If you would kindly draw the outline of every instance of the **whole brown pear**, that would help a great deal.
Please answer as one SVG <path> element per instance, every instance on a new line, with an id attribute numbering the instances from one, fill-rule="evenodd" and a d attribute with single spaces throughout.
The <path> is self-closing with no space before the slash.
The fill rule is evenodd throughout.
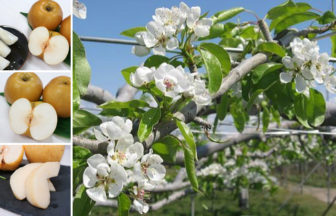
<path id="1" fill-rule="evenodd" d="M 71 82 L 70 77 L 64 76 L 60 76 L 51 80 L 48 84 L 43 91 L 43 101 L 50 104 L 54 107 L 56 111 L 58 116 L 63 118 L 67 118 L 71 116 Z"/>
<path id="2" fill-rule="evenodd" d="M 59 26 L 62 21 L 63 17 L 63 13 L 61 8 L 57 2 L 50 0 L 39 0 L 32 6 L 28 14 L 28 22 L 34 30 L 37 27 L 42 26 L 46 27 L 49 30 L 54 30 Z"/>
<path id="3" fill-rule="evenodd" d="M 69 16 L 63 20 L 61 24 L 60 32 L 63 36 L 67 38 L 69 45 L 70 47 L 71 45 L 71 17 Z"/>
<path id="4" fill-rule="evenodd" d="M 31 72 L 16 72 L 11 75 L 6 82 L 4 92 L 7 102 L 11 104 L 20 98 L 25 98 L 32 102 L 37 101 L 39 100 L 42 94 L 43 88 L 43 87 L 42 83 L 40 79 L 35 73 Z"/>

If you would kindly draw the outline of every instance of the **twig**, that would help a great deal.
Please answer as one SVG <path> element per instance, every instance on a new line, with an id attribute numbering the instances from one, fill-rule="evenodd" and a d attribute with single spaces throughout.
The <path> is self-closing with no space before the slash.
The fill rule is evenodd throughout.
<path id="1" fill-rule="evenodd" d="M 327 215 L 329 211 L 332 207 L 336 201 L 336 196 L 335 196 L 332 201 L 328 206 L 324 212 L 323 212 L 322 216 L 326 216 Z"/>
<path id="2" fill-rule="evenodd" d="M 212 127 L 211 123 L 210 123 L 204 119 L 200 117 L 198 117 L 198 116 L 194 118 L 193 122 L 194 122 L 201 125 L 206 129 L 211 129 Z"/>

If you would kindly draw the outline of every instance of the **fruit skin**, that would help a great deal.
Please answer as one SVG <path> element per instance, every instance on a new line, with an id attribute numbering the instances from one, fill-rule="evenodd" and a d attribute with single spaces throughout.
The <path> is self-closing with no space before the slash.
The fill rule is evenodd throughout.
<path id="1" fill-rule="evenodd" d="M 43 91 L 43 101 L 52 105 L 55 109 L 59 117 L 66 118 L 70 117 L 71 115 L 71 81 L 70 77 L 64 76 L 59 76 L 50 81 Z"/>
<path id="2" fill-rule="evenodd" d="M 64 152 L 65 146 L 63 145 L 24 145 L 24 150 L 27 158 L 30 163 L 49 162 L 59 162 L 62 158 Z"/>
<path id="3" fill-rule="evenodd" d="M 71 45 L 71 16 L 69 16 L 63 20 L 61 24 L 60 32 L 68 41 L 70 47 Z"/>
<path id="4" fill-rule="evenodd" d="M 4 92 L 7 102 L 11 104 L 20 98 L 25 98 L 32 102 L 33 101 L 38 101 L 40 98 L 42 94 L 43 89 L 43 85 L 40 79 L 35 73 L 29 72 L 16 72 L 11 75 L 6 82 Z"/>
<path id="5" fill-rule="evenodd" d="M 28 14 L 28 22 L 31 26 L 34 29 L 39 26 L 43 26 L 50 30 L 55 30 L 59 25 L 62 22 L 63 14 L 62 10 L 58 3 L 54 1 L 50 0 L 39 0 L 32 6 Z"/>
<path id="6" fill-rule="evenodd" d="M 21 147 L 21 151 L 19 156 L 17 160 L 14 162 L 10 164 L 6 164 L 2 162 L 2 160 L 1 158 L 0 165 L 0 170 L 7 171 L 12 171 L 17 169 L 22 161 L 24 153 L 24 150 L 22 146 Z M 5 150 L 8 146 L 4 145 L 0 145 L 0 153 Z"/>

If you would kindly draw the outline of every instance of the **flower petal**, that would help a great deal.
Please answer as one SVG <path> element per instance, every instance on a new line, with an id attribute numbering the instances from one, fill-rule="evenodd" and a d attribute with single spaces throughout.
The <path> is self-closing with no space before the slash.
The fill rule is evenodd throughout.
<path id="1" fill-rule="evenodd" d="M 153 53 L 156 55 L 160 55 L 165 56 L 166 51 L 165 48 L 164 49 L 161 45 L 153 48 Z"/>
<path id="2" fill-rule="evenodd" d="M 167 50 L 173 50 L 177 48 L 178 48 L 179 43 L 177 39 L 178 38 L 173 37 L 169 39 L 166 45 Z"/>
<path id="3" fill-rule="evenodd" d="M 101 185 L 98 187 L 91 188 L 86 190 L 87 195 L 93 200 L 95 201 L 99 201 L 103 202 L 107 200 L 106 193 L 104 189 L 104 187 L 105 186 Z"/>
<path id="4" fill-rule="evenodd" d="M 118 182 L 110 184 L 109 183 L 108 188 L 109 198 L 114 198 L 118 196 L 122 190 L 123 188 L 123 184 L 121 182 Z"/>
<path id="5" fill-rule="evenodd" d="M 144 46 L 137 45 L 132 47 L 132 52 L 131 50 L 132 54 L 133 54 L 140 57 L 148 55 L 150 53 L 150 49 L 148 49 L 148 48 Z"/>
<path id="6" fill-rule="evenodd" d="M 307 87 L 307 86 L 306 82 L 302 76 L 298 75 L 297 75 L 295 79 L 296 87 L 296 91 L 299 93 L 301 93 L 305 91 Z"/>
<path id="7" fill-rule="evenodd" d="M 293 77 L 293 72 L 281 72 L 280 75 L 280 81 L 283 83 L 288 83 L 292 81 Z"/>
<path id="8" fill-rule="evenodd" d="M 149 177 L 150 180 L 157 181 L 161 180 L 165 177 L 166 171 L 165 167 L 163 165 L 159 164 L 154 164 L 152 165 L 147 168 L 147 172 L 146 172 L 148 177 Z"/>
<path id="9" fill-rule="evenodd" d="M 104 142 L 108 140 L 109 139 L 105 136 L 98 130 L 94 128 L 93 130 L 96 138 L 98 141 Z"/>
<path id="10" fill-rule="evenodd" d="M 86 188 L 89 188 L 94 187 L 97 181 L 97 175 L 96 177 L 97 171 L 97 170 L 91 167 L 87 167 L 84 172 L 83 175 L 83 183 Z"/>
<path id="11" fill-rule="evenodd" d="M 125 153 L 127 148 L 133 144 L 134 143 L 134 139 L 132 135 L 130 134 L 128 134 L 126 135 L 118 141 L 118 142 L 115 149 L 116 151 Z"/>
<path id="12" fill-rule="evenodd" d="M 87 162 L 89 166 L 96 169 L 98 165 L 102 163 L 106 163 L 106 160 L 104 156 L 100 154 L 96 154 L 94 155 L 89 158 L 88 158 Z"/>

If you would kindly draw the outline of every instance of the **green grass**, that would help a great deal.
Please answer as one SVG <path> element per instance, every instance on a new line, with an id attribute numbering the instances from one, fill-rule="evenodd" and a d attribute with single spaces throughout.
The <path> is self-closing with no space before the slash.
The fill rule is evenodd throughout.
<path id="1" fill-rule="evenodd" d="M 285 207 L 281 210 L 277 211 L 282 202 L 287 198 L 290 192 L 283 189 L 280 189 L 272 195 L 265 192 L 250 190 L 250 209 L 243 211 L 238 208 L 238 203 L 237 199 L 234 199 L 232 193 L 225 191 L 217 191 L 213 197 L 209 197 L 198 195 L 196 198 L 196 210 L 195 215 L 206 216 L 264 216 L 320 216 L 327 206 L 327 204 L 307 195 L 295 194 Z M 186 197 L 164 207 L 157 211 L 152 211 L 146 215 L 148 216 L 190 216 L 190 197 Z M 90 215 L 103 216 L 108 215 L 117 216 L 116 209 L 105 207 L 95 207 Z M 336 207 L 333 207 L 327 216 L 336 216 Z M 134 213 L 130 214 L 134 216 L 140 214 Z"/>

